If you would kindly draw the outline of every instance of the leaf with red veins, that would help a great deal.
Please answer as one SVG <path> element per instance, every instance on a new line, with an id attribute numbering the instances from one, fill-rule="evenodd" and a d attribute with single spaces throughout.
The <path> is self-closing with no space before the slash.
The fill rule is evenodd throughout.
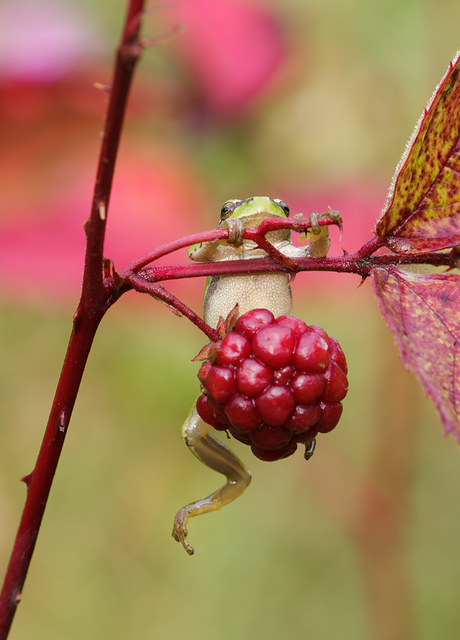
<path id="1" fill-rule="evenodd" d="M 433 251 L 460 245 L 460 82 L 458 78 L 460 67 L 460 55 L 459 51 L 425 109 L 408 144 L 395 173 L 383 213 L 376 226 L 376 233 L 392 251 L 407 253 Z"/>
<path id="2" fill-rule="evenodd" d="M 458 311 L 460 300 L 460 276 L 451 274 L 416 274 L 393 267 L 387 269 L 377 268 L 372 271 L 374 287 L 382 313 L 395 336 L 399 347 L 401 358 L 406 368 L 412 367 L 419 378 L 426 393 L 430 396 L 437 408 L 442 422 L 447 433 L 453 433 L 460 444 L 460 315 Z"/>

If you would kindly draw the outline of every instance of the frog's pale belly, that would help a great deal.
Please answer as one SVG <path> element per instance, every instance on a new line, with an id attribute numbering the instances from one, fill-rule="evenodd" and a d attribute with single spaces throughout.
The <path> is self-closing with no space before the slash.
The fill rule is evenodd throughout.
<path id="1" fill-rule="evenodd" d="M 204 319 L 206 323 L 215 328 L 218 322 L 219 316 L 226 317 L 238 302 L 240 315 L 256 308 L 264 308 L 270 310 L 276 318 L 281 315 L 292 315 L 292 296 L 289 284 L 289 276 L 284 273 L 271 273 L 269 274 L 252 274 L 233 276 L 224 276 L 212 277 L 208 285 L 203 304 Z"/>

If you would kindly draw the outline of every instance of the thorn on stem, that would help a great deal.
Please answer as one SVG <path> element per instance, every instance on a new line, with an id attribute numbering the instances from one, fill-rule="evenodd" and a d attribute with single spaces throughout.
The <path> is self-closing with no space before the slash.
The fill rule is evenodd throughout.
<path id="1" fill-rule="evenodd" d="M 99 216 L 102 221 L 105 221 L 106 219 L 106 206 L 104 202 L 103 201 L 99 201 L 98 206 Z"/>
<path id="2" fill-rule="evenodd" d="M 102 90 L 108 94 L 109 96 L 111 93 L 111 87 L 102 83 L 96 82 L 94 82 L 93 85 L 96 89 L 101 90 Z"/>
<path id="3" fill-rule="evenodd" d="M 28 488 L 32 479 L 32 473 L 29 474 L 24 476 L 20 478 L 20 482 L 21 482 L 25 483 Z"/>

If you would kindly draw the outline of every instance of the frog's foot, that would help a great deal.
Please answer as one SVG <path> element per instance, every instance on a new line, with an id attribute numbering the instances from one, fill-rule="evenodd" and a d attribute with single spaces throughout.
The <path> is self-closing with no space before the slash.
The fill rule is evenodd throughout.
<path id="1" fill-rule="evenodd" d="M 215 511 L 228 504 L 241 495 L 249 484 L 251 479 L 250 473 L 232 451 L 221 442 L 207 433 L 211 428 L 209 424 L 205 423 L 198 414 L 195 404 L 183 427 L 183 440 L 198 459 L 210 468 L 226 476 L 227 481 L 222 487 L 205 498 L 188 504 L 178 511 L 175 517 L 172 535 L 176 541 L 180 542 L 189 555 L 194 554 L 194 549 L 187 543 L 187 524 L 189 519 L 198 515 Z"/>
<path id="2" fill-rule="evenodd" d="M 180 542 L 183 546 L 186 551 L 189 555 L 194 555 L 194 548 L 190 546 L 187 540 L 188 531 L 186 527 L 190 514 L 187 506 L 179 510 L 175 517 L 172 535 L 176 541 Z"/>
<path id="3" fill-rule="evenodd" d="M 323 231 L 322 226 L 318 223 L 318 219 L 323 218 L 328 218 L 334 221 L 341 230 L 342 226 L 342 221 L 341 217 L 340 212 L 330 209 L 329 211 L 318 214 L 316 213 L 311 213 L 309 217 L 310 226 L 310 230 L 313 235 L 320 235 Z"/>
<path id="4" fill-rule="evenodd" d="M 237 248 L 243 245 L 245 228 L 243 222 L 239 219 L 228 218 L 226 222 L 228 227 L 229 233 L 227 242 Z"/>
<path id="5" fill-rule="evenodd" d="M 325 257 L 329 250 L 331 243 L 328 225 L 319 225 L 319 219 L 324 218 L 330 218 L 341 230 L 342 226 L 342 220 L 339 212 L 330 209 L 329 211 L 319 214 L 314 213 L 310 214 L 309 220 L 310 228 L 308 234 L 310 240 L 309 251 L 309 256 L 317 258 Z"/>
<path id="6" fill-rule="evenodd" d="M 305 450 L 304 457 L 307 461 L 308 460 L 312 457 L 316 447 L 316 440 L 315 438 L 305 444 Z"/>

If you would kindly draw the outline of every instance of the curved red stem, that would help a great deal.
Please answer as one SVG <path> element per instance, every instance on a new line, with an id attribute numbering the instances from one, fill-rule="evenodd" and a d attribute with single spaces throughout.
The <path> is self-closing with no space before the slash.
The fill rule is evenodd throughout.
<path id="1" fill-rule="evenodd" d="M 113 81 L 98 168 L 90 217 L 85 225 L 87 241 L 81 301 L 74 317 L 73 328 L 43 440 L 34 471 L 23 479 L 27 486 L 27 495 L 25 504 L 0 597 L 0 640 L 7 638 L 18 605 L 38 535 L 45 508 L 85 366 L 98 325 L 108 307 L 117 298 L 103 280 L 103 250 L 108 207 L 115 164 L 123 120 L 135 64 L 141 52 L 138 36 L 144 0 L 130 0 L 120 45 L 117 52 Z"/>

